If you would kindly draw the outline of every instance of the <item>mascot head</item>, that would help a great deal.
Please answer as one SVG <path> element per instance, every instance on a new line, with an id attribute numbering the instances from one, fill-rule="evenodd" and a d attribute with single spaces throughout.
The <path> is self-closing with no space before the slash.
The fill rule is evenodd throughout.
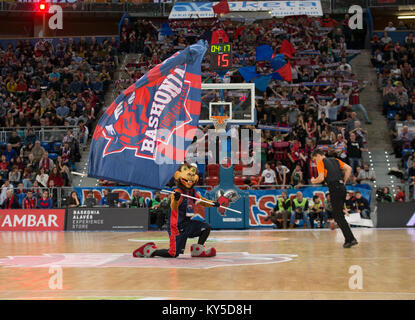
<path id="1" fill-rule="evenodd" d="M 192 189 L 197 183 L 199 179 L 197 167 L 195 164 L 182 164 L 179 169 L 175 172 L 174 177 L 176 185 L 181 188 L 188 189 Z"/>

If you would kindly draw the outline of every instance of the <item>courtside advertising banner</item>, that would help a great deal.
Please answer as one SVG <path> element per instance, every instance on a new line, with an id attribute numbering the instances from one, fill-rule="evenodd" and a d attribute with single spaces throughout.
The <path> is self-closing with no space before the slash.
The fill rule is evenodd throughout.
<path id="1" fill-rule="evenodd" d="M 231 12 L 256 11 L 266 11 L 271 12 L 271 16 L 280 17 L 297 15 L 322 16 L 323 12 L 320 0 L 315 1 L 240 1 L 236 2 L 228 1 L 229 8 Z M 196 19 L 201 18 L 211 18 L 216 17 L 212 7 L 220 2 L 176 2 L 173 7 L 171 13 L 170 11 L 169 19 L 187 19 L 192 18 Z"/>
<path id="2" fill-rule="evenodd" d="M 377 227 L 382 228 L 403 228 L 407 227 L 414 228 L 415 226 L 415 202 L 406 202 L 402 203 L 398 202 L 390 203 L 383 203 L 379 202 L 377 205 Z"/>
<path id="3" fill-rule="evenodd" d="M 90 208 L 84 208 L 69 208 L 67 213 L 66 230 L 69 231 L 147 231 L 149 224 L 149 214 L 147 208 L 136 208 L 132 209 L 126 208 L 100 208 L 96 207 Z"/>
<path id="4" fill-rule="evenodd" d="M 0 210 L 0 231 L 63 231 L 65 222 L 65 209 L 55 209 L 41 210 L 43 209 L 35 210 L 16 209 L 14 210 Z"/>

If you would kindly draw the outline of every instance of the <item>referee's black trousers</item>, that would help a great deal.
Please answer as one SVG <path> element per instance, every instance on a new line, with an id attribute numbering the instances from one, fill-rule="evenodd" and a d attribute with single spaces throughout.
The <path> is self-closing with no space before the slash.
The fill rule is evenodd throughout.
<path id="1" fill-rule="evenodd" d="M 340 228 L 345 238 L 345 242 L 350 242 L 355 239 L 355 238 L 349 226 L 349 225 L 345 219 L 343 211 L 346 195 L 346 189 L 343 183 L 338 182 L 336 183 L 332 183 L 328 184 L 328 188 L 330 193 L 330 197 L 332 208 L 332 213 L 333 217 Z"/>

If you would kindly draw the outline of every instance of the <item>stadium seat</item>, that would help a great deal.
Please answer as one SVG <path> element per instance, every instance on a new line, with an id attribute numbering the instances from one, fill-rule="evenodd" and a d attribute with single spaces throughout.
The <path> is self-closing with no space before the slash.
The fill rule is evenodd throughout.
<path id="1" fill-rule="evenodd" d="M 260 179 L 260 177 L 258 176 L 251 176 L 250 179 L 251 184 L 254 185 L 259 185 Z"/>
<path id="2" fill-rule="evenodd" d="M 53 145 L 52 149 L 54 149 L 51 151 L 58 152 L 59 152 L 60 148 L 61 148 L 62 144 L 61 142 L 54 142 Z"/>
<path id="3" fill-rule="evenodd" d="M 234 184 L 237 186 L 241 189 L 246 189 L 247 187 L 245 182 L 247 178 L 248 177 L 242 176 L 234 176 Z"/>
<path id="4" fill-rule="evenodd" d="M 218 176 L 209 176 L 205 178 L 205 181 L 206 185 L 207 185 L 211 188 L 213 188 L 219 184 L 219 180 Z"/>
<path id="5" fill-rule="evenodd" d="M 219 174 L 219 164 L 208 164 L 206 167 L 207 175 L 210 176 L 216 176 L 216 178 Z"/>
<path id="6" fill-rule="evenodd" d="M 50 144 L 47 142 L 42 142 L 40 143 L 43 148 L 47 151 L 51 150 L 50 149 Z"/>
<path id="7" fill-rule="evenodd" d="M 48 157 L 50 158 L 48 159 L 56 160 L 58 156 L 58 154 L 56 153 L 49 153 Z"/>

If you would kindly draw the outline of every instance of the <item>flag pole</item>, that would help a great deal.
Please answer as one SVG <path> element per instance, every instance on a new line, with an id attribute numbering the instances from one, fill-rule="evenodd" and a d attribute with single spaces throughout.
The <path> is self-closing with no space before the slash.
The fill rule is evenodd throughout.
<path id="1" fill-rule="evenodd" d="M 204 202 L 209 204 L 214 205 L 214 202 L 212 201 L 208 201 L 194 197 L 184 194 L 181 195 L 181 196 L 193 199 L 199 201 Z M 243 212 L 233 209 L 223 206 L 218 206 L 221 208 L 241 214 Z M 78 176 L 87 177 L 88 175 L 86 174 L 73 171 L 71 173 Z M 172 191 L 166 190 L 164 189 L 160 191 L 161 193 L 170 194 L 174 194 L 174 192 Z"/>
<path id="2" fill-rule="evenodd" d="M 185 197 L 199 201 L 207 203 L 212 205 L 215 203 L 212 201 L 208 201 L 191 196 L 185 194 L 181 194 L 181 196 Z M 241 214 L 243 212 L 233 209 L 223 206 L 218 206 L 221 208 Z M 159 192 L 164 193 L 174 194 L 175 192 L 163 189 Z"/>

